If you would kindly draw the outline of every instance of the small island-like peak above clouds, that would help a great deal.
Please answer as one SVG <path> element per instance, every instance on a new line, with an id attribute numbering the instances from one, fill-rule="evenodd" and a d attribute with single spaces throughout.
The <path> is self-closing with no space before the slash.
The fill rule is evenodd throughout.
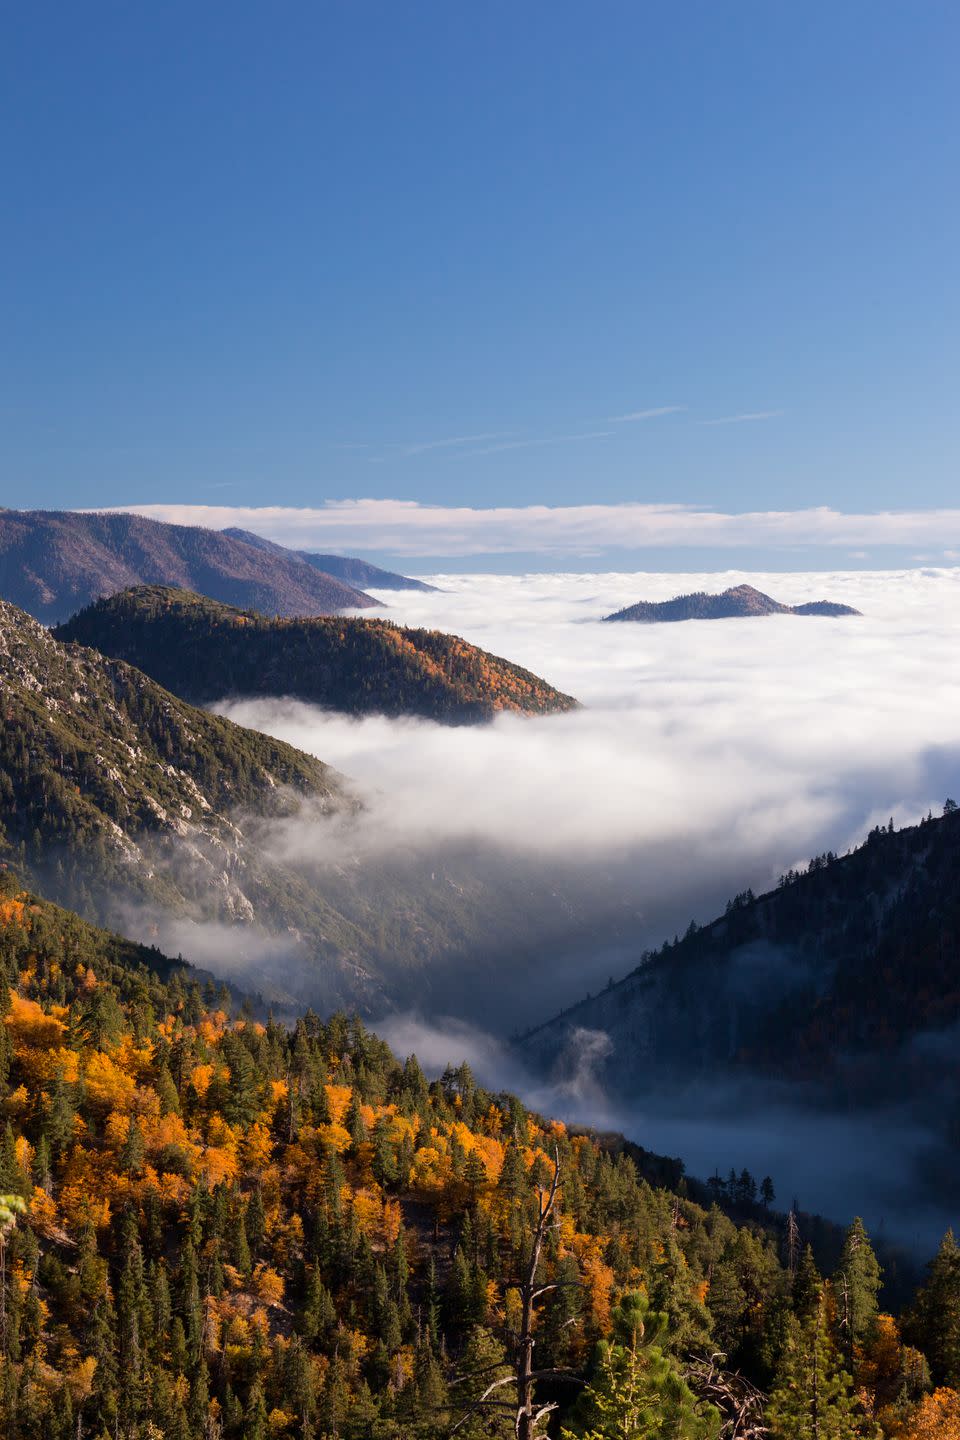
<path id="1" fill-rule="evenodd" d="M 749 618 L 776 614 L 831 617 L 856 616 L 862 613 L 850 606 L 826 600 L 808 602 L 794 606 L 784 604 L 748 584 L 740 584 L 715 595 L 700 591 L 678 596 L 663 602 L 641 601 L 603 617 L 604 621 L 629 621 L 643 623 L 673 622 L 698 619 Z"/>

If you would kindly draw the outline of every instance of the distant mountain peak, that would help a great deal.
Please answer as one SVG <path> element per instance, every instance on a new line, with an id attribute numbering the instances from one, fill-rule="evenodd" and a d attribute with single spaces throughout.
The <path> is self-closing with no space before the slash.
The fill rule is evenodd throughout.
<path id="1" fill-rule="evenodd" d="M 661 623 L 697 619 L 745 618 L 776 614 L 833 616 L 857 616 L 859 611 L 847 605 L 823 600 L 793 606 L 785 605 L 746 582 L 729 588 L 718 594 L 699 591 L 677 596 L 662 602 L 641 601 L 604 617 L 609 622 Z"/>
<path id="2" fill-rule="evenodd" d="M 195 526 L 172 525 L 127 512 L 5 511 L 0 511 L 0 596 L 47 623 L 57 623 L 92 601 L 138 584 L 160 584 L 198 591 L 219 600 L 279 615 L 330 614 L 349 609 L 374 607 L 379 603 L 359 589 L 322 572 L 299 555 L 281 548 L 268 552 L 222 532 Z"/>

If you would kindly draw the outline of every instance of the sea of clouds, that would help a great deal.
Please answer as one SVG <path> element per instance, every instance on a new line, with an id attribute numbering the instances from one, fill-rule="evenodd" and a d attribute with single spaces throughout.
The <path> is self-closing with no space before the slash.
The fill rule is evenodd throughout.
<path id="1" fill-rule="evenodd" d="M 487 1081 L 520 1089 L 535 1103 L 595 1124 L 619 1124 L 647 1146 L 682 1155 L 699 1173 L 736 1164 L 770 1172 L 805 1204 L 842 1214 L 854 1206 L 876 1218 L 878 1203 L 905 1235 L 918 1225 L 908 1174 L 927 1140 L 899 1116 L 855 1123 L 792 1110 L 788 1098 L 764 1106 L 718 1096 L 708 1118 L 702 1096 L 681 1098 L 671 1112 L 618 1109 L 593 1084 L 589 1062 L 597 1037 L 584 1036 L 584 1054 L 557 1087 L 529 1075 L 500 1039 L 518 1024 L 534 1023 L 636 963 L 641 948 L 716 914 L 733 892 L 771 887 L 781 872 L 827 849 L 843 852 L 877 823 L 910 824 L 960 790 L 960 568 L 869 573 L 434 575 L 440 593 L 378 592 L 384 615 L 407 624 L 447 630 L 527 667 L 583 702 L 574 714 L 532 719 L 504 716 L 487 726 L 451 728 L 417 720 L 350 719 L 284 698 L 222 703 L 224 714 L 310 750 L 351 777 L 366 806 L 352 839 L 361 852 L 408 847 L 439 854 L 470 842 L 556 880 L 558 907 L 573 894 L 580 921 L 567 948 L 557 941 L 516 963 L 459 967 L 416 1014 L 385 1015 L 379 1028 L 401 1051 L 413 1049 L 436 1068 L 467 1056 Z M 630 603 L 700 589 L 717 591 L 746 580 L 790 605 L 822 598 L 854 605 L 863 615 L 839 619 L 785 616 L 653 625 L 599 623 L 602 616 Z M 323 857 L 323 827 L 299 826 L 278 838 L 277 845 Z M 890 1196 L 891 1160 L 903 1156 L 904 1196 Z M 582 919 L 593 897 L 596 941 L 584 938 Z M 934 1204 L 925 1243 L 944 1216 Z"/>
<path id="2" fill-rule="evenodd" d="M 605 934 L 604 913 L 631 916 L 629 951 L 712 917 L 733 892 L 772 886 L 781 872 L 826 849 L 843 852 L 876 823 L 914 821 L 960 788 L 960 568 L 893 572 L 777 575 L 432 575 L 440 593 L 379 592 L 384 614 L 406 624 L 448 630 L 533 670 L 583 703 L 575 713 L 533 719 L 504 715 L 490 725 L 455 728 L 412 719 L 348 718 L 285 698 L 228 702 L 218 707 L 236 721 L 269 732 L 319 756 L 349 776 L 364 797 L 366 820 L 351 841 L 362 848 L 488 846 L 549 873 L 579 898 L 595 893 L 598 934 Z M 790 604 L 824 597 L 856 606 L 862 616 L 838 619 L 786 616 L 651 625 L 599 623 L 602 616 L 639 598 L 658 599 L 694 589 L 718 590 L 744 579 Z M 497 1009 L 509 997 L 511 1022 L 539 1019 L 606 979 L 612 964 L 630 960 L 598 944 L 596 955 L 580 946 L 550 974 L 504 976 L 507 992 L 479 991 L 462 975 L 462 1008 L 454 991 L 443 998 L 464 1019 L 497 1027 Z M 287 847 L 323 851 L 323 828 L 290 829 Z"/>

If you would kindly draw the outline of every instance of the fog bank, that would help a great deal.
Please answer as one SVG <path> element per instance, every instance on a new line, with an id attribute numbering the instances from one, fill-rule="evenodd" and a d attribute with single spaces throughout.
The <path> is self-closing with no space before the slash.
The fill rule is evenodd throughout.
<path id="1" fill-rule="evenodd" d="M 488 726 L 452 728 L 417 720 L 349 719 L 285 698 L 223 703 L 222 713 L 310 750 L 353 778 L 366 809 L 347 837 L 328 826 L 291 825 L 273 836 L 278 852 L 323 866 L 342 861 L 344 843 L 356 858 L 418 854 L 426 867 L 458 847 L 473 847 L 477 865 L 509 863 L 557 901 L 546 953 L 504 963 L 492 978 L 488 963 L 438 986 L 428 1005 L 501 1031 L 541 1018 L 634 964 L 639 949 L 716 914 L 732 892 L 772 886 L 781 872 L 826 849 L 843 851 L 878 822 L 910 823 L 958 788 L 960 687 L 955 659 L 960 643 L 960 570 L 823 575 L 634 575 L 432 576 L 441 594 L 381 593 L 387 614 L 401 621 L 448 630 L 527 666 L 584 702 L 582 711 L 532 720 L 505 714 Z M 862 618 L 772 617 L 656 625 L 599 625 L 600 616 L 634 600 L 735 583 L 745 578 L 790 604 L 823 597 L 854 604 Z"/>

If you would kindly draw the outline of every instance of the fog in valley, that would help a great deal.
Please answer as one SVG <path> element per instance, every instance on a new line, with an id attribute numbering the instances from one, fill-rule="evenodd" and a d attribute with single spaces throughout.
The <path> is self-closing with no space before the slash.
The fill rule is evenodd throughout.
<path id="1" fill-rule="evenodd" d="M 911 824 L 960 789 L 959 683 L 960 569 L 805 574 L 430 576 L 442 594 L 382 593 L 383 614 L 404 623 L 443 629 L 526 666 L 584 703 L 576 713 L 533 720 L 504 715 L 488 726 L 452 728 L 415 720 L 349 719 L 289 699 L 221 702 L 220 712 L 311 751 L 349 776 L 363 803 L 362 815 L 318 824 L 304 818 L 274 828 L 264 843 L 314 869 L 318 886 L 338 869 L 403 861 L 424 869 L 457 854 L 491 877 L 528 878 L 538 906 L 550 896 L 549 931 L 516 954 L 490 946 L 431 975 L 429 984 L 380 1017 L 379 1028 L 395 1046 L 437 1066 L 468 1056 L 481 1076 L 580 1121 L 623 1129 L 646 1147 L 682 1157 L 695 1174 L 744 1166 L 774 1176 L 780 1201 L 844 1217 L 854 1210 L 923 1248 L 952 1215 L 916 1189 L 919 1171 L 939 1175 L 932 1139 L 895 1103 L 871 1116 L 830 1116 L 797 1103 L 797 1094 L 690 1092 L 627 1107 L 606 1098 L 592 1078 L 590 1046 L 554 1084 L 530 1073 L 503 1045 L 510 1033 L 542 1019 L 635 966 L 642 949 L 719 913 L 732 893 L 772 887 L 780 873 L 827 849 L 843 853 L 877 823 Z M 699 589 L 719 590 L 744 579 L 789 605 L 824 598 L 857 606 L 861 618 L 774 617 L 657 625 L 599 625 L 600 617 L 628 603 Z"/>
<path id="2" fill-rule="evenodd" d="M 956 655 L 960 638 L 960 570 L 751 576 L 749 581 L 792 604 L 824 596 L 858 606 L 864 616 L 834 620 L 785 616 L 659 625 L 600 625 L 598 619 L 634 597 L 658 598 L 700 587 L 716 590 L 746 577 L 730 575 L 630 575 L 438 576 L 443 594 L 380 594 L 385 614 L 405 623 L 447 630 L 526 666 L 584 702 L 575 714 L 534 719 L 503 715 L 490 725 L 454 728 L 412 719 L 350 719 L 286 699 L 223 702 L 221 712 L 316 754 L 350 777 L 364 804 L 363 817 L 319 825 L 304 821 L 277 828 L 269 842 L 285 857 L 342 865 L 346 851 L 361 858 L 469 854 L 473 864 L 525 868 L 556 890 L 556 935 L 534 964 L 505 964 L 494 988 L 480 957 L 477 981 L 461 970 L 437 996 L 445 1011 L 499 1032 L 538 1021 L 632 965 L 639 950 L 716 915 L 734 892 L 771 887 L 781 872 L 827 849 L 843 852 L 876 823 L 912 823 L 960 785 Z M 590 921 L 590 942 L 564 917 L 567 904 Z"/>

